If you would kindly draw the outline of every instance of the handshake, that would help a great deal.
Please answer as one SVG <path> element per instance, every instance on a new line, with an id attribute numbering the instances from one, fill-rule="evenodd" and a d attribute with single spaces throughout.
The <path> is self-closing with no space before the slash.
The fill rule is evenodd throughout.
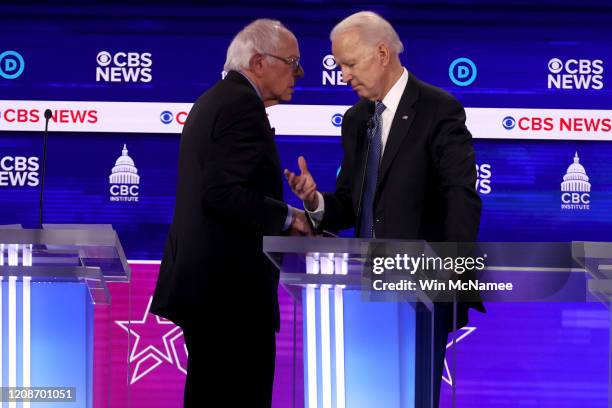
<path id="1" fill-rule="evenodd" d="M 316 184 L 312 176 L 308 170 L 306 161 L 302 155 L 298 159 L 298 164 L 301 173 L 299 176 L 287 169 L 284 170 L 284 174 L 293 193 L 303 202 L 306 209 L 310 211 L 317 210 L 319 203 L 319 194 L 317 193 Z M 293 208 L 292 221 L 289 230 L 289 235 L 296 236 L 313 236 L 314 232 L 311 227 L 306 215 L 304 211 Z"/>

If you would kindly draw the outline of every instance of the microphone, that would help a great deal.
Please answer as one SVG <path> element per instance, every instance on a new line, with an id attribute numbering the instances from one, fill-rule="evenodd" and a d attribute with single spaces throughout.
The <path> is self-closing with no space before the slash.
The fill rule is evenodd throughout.
<path id="1" fill-rule="evenodd" d="M 43 146 L 43 154 L 41 174 L 40 202 L 39 203 L 39 220 L 40 228 L 43 229 L 43 206 L 44 186 L 46 170 L 46 156 L 47 150 L 48 132 L 48 128 L 49 120 L 52 118 L 53 114 L 50 109 L 46 109 L 44 113 L 45 120 L 45 124 Z"/>
<path id="2" fill-rule="evenodd" d="M 362 203 L 363 190 L 365 185 L 365 181 L 367 168 L 367 163 L 370 152 L 370 149 L 373 135 L 372 131 L 374 127 L 374 105 L 373 103 L 368 107 L 369 118 L 366 123 L 366 135 L 367 143 L 364 161 L 366 163 L 366 167 L 364 167 L 363 172 L 361 179 L 359 192 L 359 196 L 357 208 L 356 223 L 356 227 L 355 229 L 358 234 L 360 234 L 361 225 L 360 220 L 361 219 Z"/>

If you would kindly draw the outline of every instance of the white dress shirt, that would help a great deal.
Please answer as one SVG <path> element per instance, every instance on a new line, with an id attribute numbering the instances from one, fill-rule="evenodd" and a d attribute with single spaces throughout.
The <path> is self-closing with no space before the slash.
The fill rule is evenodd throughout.
<path id="1" fill-rule="evenodd" d="M 403 69 L 403 73 L 393 86 L 385 96 L 382 101 L 385 107 L 385 109 L 381 116 L 382 123 L 381 136 L 382 140 L 381 153 L 383 155 L 390 131 L 392 123 L 400 101 L 408 82 L 409 74 L 405 67 Z M 324 213 L 324 202 L 323 195 L 319 192 L 317 192 L 318 200 L 318 205 L 317 209 L 313 211 L 309 211 L 305 208 L 316 227 L 322 220 Z"/>

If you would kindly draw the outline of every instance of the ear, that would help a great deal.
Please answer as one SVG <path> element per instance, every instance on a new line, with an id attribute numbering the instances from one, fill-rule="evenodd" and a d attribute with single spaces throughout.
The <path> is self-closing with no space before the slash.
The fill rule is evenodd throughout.
<path id="1" fill-rule="evenodd" d="M 381 42 L 377 45 L 376 50 L 376 55 L 379 62 L 382 66 L 386 66 L 389 64 L 390 58 L 390 51 L 388 47 L 385 43 Z"/>
<path id="2" fill-rule="evenodd" d="M 261 54 L 257 53 L 250 58 L 249 63 L 249 68 L 255 75 L 259 77 L 262 76 L 264 65 L 264 58 Z"/>

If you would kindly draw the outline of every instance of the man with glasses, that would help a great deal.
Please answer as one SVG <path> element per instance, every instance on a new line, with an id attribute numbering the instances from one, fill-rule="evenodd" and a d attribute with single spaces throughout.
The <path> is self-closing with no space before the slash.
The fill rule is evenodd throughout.
<path id="1" fill-rule="evenodd" d="M 286 63 L 287 65 L 291 66 L 293 70 L 298 71 L 301 67 L 299 60 L 300 62 L 300 57 L 295 56 L 286 58 L 271 54 L 265 53 L 263 53 L 263 55 L 275 58 Z"/>
<path id="2" fill-rule="evenodd" d="M 151 311 L 182 326 L 188 353 L 188 363 L 184 405 L 188 407 L 228 406 L 243 407 L 270 407 L 274 374 L 275 333 L 279 328 L 279 314 L 277 294 L 278 272 L 262 252 L 262 236 L 267 235 L 294 234 L 308 235 L 310 231 L 304 214 L 282 202 L 282 175 L 273 131 L 268 121 L 264 107 L 291 99 L 296 79 L 303 76 L 297 38 L 278 21 L 261 19 L 250 24 L 237 34 L 228 48 L 225 68 L 227 75 L 199 98 L 191 109 L 181 137 L 175 213 L 166 244 Z"/>

